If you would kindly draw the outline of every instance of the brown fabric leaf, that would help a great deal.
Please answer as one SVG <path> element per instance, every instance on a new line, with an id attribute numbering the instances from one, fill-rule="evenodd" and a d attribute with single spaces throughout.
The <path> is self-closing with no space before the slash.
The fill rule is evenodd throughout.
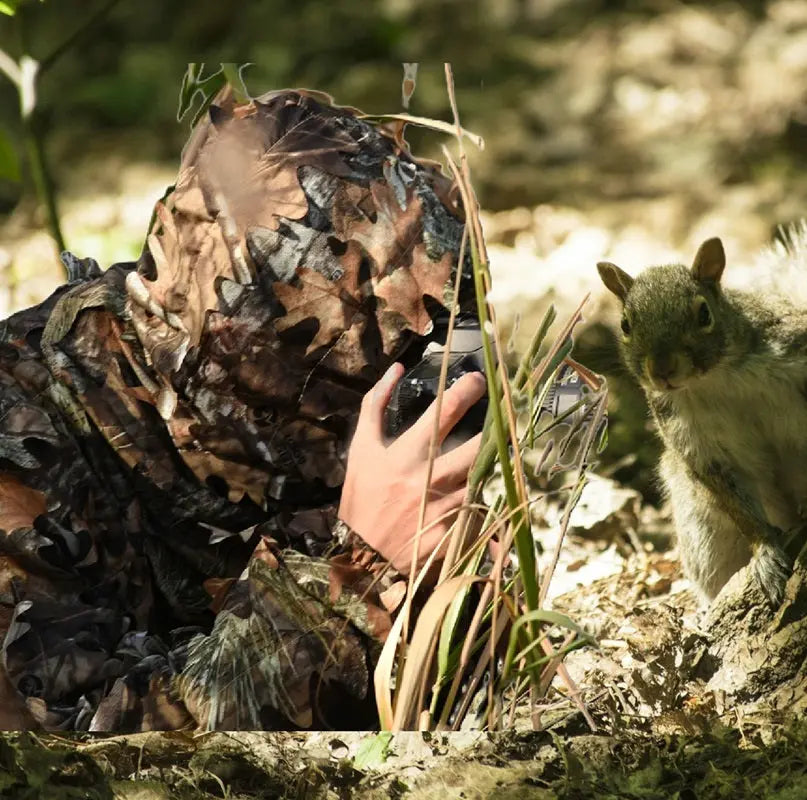
<path id="1" fill-rule="evenodd" d="M 375 642 L 384 643 L 392 627 L 392 612 L 383 607 L 368 603 L 366 611 L 367 616 L 366 625 Z"/>
<path id="2" fill-rule="evenodd" d="M 199 176 L 193 172 L 189 178 L 192 182 L 181 205 L 182 210 L 170 215 L 162 202 L 156 206 L 158 231 L 148 238 L 148 252 L 156 266 L 156 277 L 151 281 L 145 274 L 141 280 L 156 303 L 179 318 L 183 329 L 178 329 L 140 305 L 130 301 L 129 308 L 140 338 L 159 370 L 167 372 L 175 368 L 174 354 L 183 352 L 181 348 L 197 345 L 201 336 L 207 311 L 218 308 L 218 298 L 214 289 L 217 277 L 236 278 L 231 255 L 217 222 L 206 218 L 205 206 L 193 213 L 188 206 L 191 200 L 205 200 L 197 185 Z"/>
<path id="3" fill-rule="evenodd" d="M 296 171 L 282 157 L 283 149 L 266 148 L 264 141 L 271 137 L 271 131 L 261 131 L 253 113 L 248 121 L 238 120 L 226 123 L 218 129 L 214 128 L 202 153 L 199 164 L 207 195 L 221 212 L 221 198 L 226 197 L 226 213 L 245 224 L 258 224 L 274 230 L 278 224 L 278 218 L 299 219 L 307 213 L 308 207 L 305 195 L 296 176 Z M 293 141 L 294 133 L 289 133 L 289 142 Z"/>
<path id="4" fill-rule="evenodd" d="M 402 120 L 393 120 L 379 125 L 379 128 L 384 134 L 389 136 L 395 143 L 398 153 L 408 151 L 408 144 L 404 137 L 406 123 Z"/>
<path id="5" fill-rule="evenodd" d="M 209 608 L 214 614 L 218 614 L 224 604 L 230 589 L 237 579 L 231 577 L 229 578 L 209 578 L 203 582 L 203 587 L 211 597 Z"/>
<path id="6" fill-rule="evenodd" d="M 7 532 L 20 528 L 27 528 L 32 526 L 36 517 L 46 512 L 46 495 L 25 485 L 10 473 L 0 471 L 0 527 Z"/>
<path id="7" fill-rule="evenodd" d="M 271 570 L 277 570 L 279 567 L 279 562 L 275 552 L 277 544 L 273 539 L 264 537 L 256 546 L 253 554 L 253 558 L 259 559 Z"/>
<path id="8" fill-rule="evenodd" d="M 331 569 L 328 576 L 329 580 L 329 599 L 331 603 L 336 603 L 342 595 L 343 586 L 353 586 L 367 577 L 367 571 L 364 565 L 352 562 L 347 554 L 330 558 Z"/>
<path id="9" fill-rule="evenodd" d="M 455 255 L 447 251 L 439 261 L 433 261 L 427 253 L 423 238 L 423 203 L 420 197 L 408 188 L 402 198 L 390 183 L 385 181 L 373 181 L 369 187 L 374 209 L 372 217 L 367 215 L 360 206 L 368 198 L 358 192 L 344 193 L 335 209 L 333 225 L 340 238 L 358 242 L 373 260 L 372 284 L 375 295 L 385 301 L 384 311 L 392 316 L 399 315 L 410 329 L 421 336 L 430 330 L 431 317 L 423 303 L 423 295 L 429 295 L 445 305 L 445 289 L 450 280 Z"/>
<path id="10" fill-rule="evenodd" d="M 366 197 L 355 190 L 343 197 L 340 205 L 334 209 L 333 226 L 337 236 L 344 241 L 356 240 L 373 260 L 376 274 L 379 278 L 395 269 L 411 263 L 413 246 L 422 241 L 423 229 L 423 215 L 422 200 L 409 190 L 402 206 L 392 187 L 386 181 L 371 181 L 370 194 L 372 201 L 372 215 L 368 216 L 359 204 L 366 203 Z M 351 209 L 350 201 L 358 201 Z"/>
<path id="11" fill-rule="evenodd" d="M 135 693 L 129 687 L 124 679 L 119 678 L 114 683 L 111 689 L 98 706 L 90 724 L 89 731 L 117 731 L 129 726 L 125 724 L 127 717 L 132 716 L 135 711 L 138 699 Z"/>
<path id="12" fill-rule="evenodd" d="M 379 598 L 387 611 L 391 614 L 395 612 L 406 595 L 407 586 L 407 582 L 403 580 L 399 580 L 394 583 L 385 590 L 379 594 Z"/>
<path id="13" fill-rule="evenodd" d="M 439 262 L 430 262 L 424 252 L 422 257 L 414 259 L 412 265 L 407 269 L 395 269 L 376 285 L 376 295 L 385 301 L 384 313 L 398 314 L 406 320 L 410 329 L 421 335 L 427 333 L 431 327 L 431 317 L 423 302 L 423 296 L 428 295 L 446 305 L 446 288 L 450 279 L 453 255 L 447 252 Z M 426 249 L 421 244 L 414 249 L 419 252 Z"/>
<path id="14" fill-rule="evenodd" d="M 298 168 L 304 165 L 318 167 L 333 175 L 349 175 L 351 170 L 343 162 L 343 154 L 357 151 L 358 143 L 340 124 L 338 116 L 328 107 L 298 93 L 279 93 L 257 100 L 243 113 L 215 125 L 208 135 L 208 139 L 200 154 L 198 168 L 208 207 L 217 209 L 227 239 L 240 242 L 247 228 L 254 225 L 276 230 L 280 218 L 299 220 L 308 213 L 308 201 L 298 179 Z"/>
<path id="15" fill-rule="evenodd" d="M 185 707 L 173 697 L 173 693 L 163 677 L 155 674 L 150 677 L 145 689 L 135 687 L 125 678 L 117 679 L 109 692 L 100 703 L 90 723 L 90 731 L 116 731 L 120 730 L 155 731 L 179 730 L 193 726 L 193 721 Z"/>
<path id="16" fill-rule="evenodd" d="M 239 502 L 243 497 L 247 496 L 258 506 L 263 505 L 265 489 L 270 477 L 264 472 L 255 466 L 238 463 L 220 458 L 207 451 L 186 450 L 180 449 L 179 453 L 182 459 L 200 480 L 204 481 L 211 476 L 219 477 L 226 482 L 228 500 L 235 503 Z"/>
<path id="17" fill-rule="evenodd" d="M 183 704 L 177 699 L 164 678 L 159 675 L 153 675 L 149 683 L 148 691 L 141 701 L 142 715 L 141 731 L 175 731 L 194 727 L 194 721 Z"/>
<path id="18" fill-rule="evenodd" d="M 358 312 L 357 293 L 357 276 L 352 272 L 346 272 L 338 281 L 332 281 L 317 272 L 303 267 L 297 270 L 298 286 L 279 282 L 273 284 L 273 291 L 285 308 L 286 314 L 275 321 L 277 331 L 285 331 L 307 319 L 315 319 L 319 324 L 315 335 L 306 348 L 306 355 L 317 349 L 330 343 L 335 337 L 351 327 Z"/>

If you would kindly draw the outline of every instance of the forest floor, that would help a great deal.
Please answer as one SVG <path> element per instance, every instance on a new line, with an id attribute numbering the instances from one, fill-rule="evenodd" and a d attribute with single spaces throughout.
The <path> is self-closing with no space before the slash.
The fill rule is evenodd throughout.
<path id="1" fill-rule="evenodd" d="M 611 477 L 637 462 L 638 442 L 649 437 L 644 411 L 627 415 L 614 396 L 614 425 L 629 432 L 612 438 L 627 452 L 610 453 L 591 477 L 573 514 L 548 597 L 548 606 L 564 613 L 594 636 L 598 645 L 573 652 L 566 659 L 567 681 L 556 680 L 543 706 L 522 706 L 508 730 L 498 733 L 479 732 L 382 734 L 350 732 L 276 733 L 152 733 L 120 736 L 7 734 L 0 736 L 0 797 L 160 800 L 171 798 L 432 798 L 544 797 L 585 798 L 800 798 L 807 797 L 807 704 L 799 667 L 765 649 L 776 635 L 804 627 L 804 587 L 792 590 L 778 618 L 726 623 L 746 588 L 742 572 L 726 589 L 724 600 L 710 611 L 699 609 L 681 570 L 668 508 L 651 505 L 640 491 Z M 535 528 L 544 553 L 552 551 L 558 525 L 550 510 Z M 510 213 L 487 218 L 493 255 L 507 252 L 495 229 Z M 502 324 L 512 330 L 516 315 L 500 304 Z M 497 292 L 516 291 L 504 275 L 495 278 Z M 594 725 L 587 721 L 570 686 L 576 688 Z M 536 297 L 536 307 L 544 308 L 549 299 Z M 552 297 L 563 309 L 563 297 Z"/>

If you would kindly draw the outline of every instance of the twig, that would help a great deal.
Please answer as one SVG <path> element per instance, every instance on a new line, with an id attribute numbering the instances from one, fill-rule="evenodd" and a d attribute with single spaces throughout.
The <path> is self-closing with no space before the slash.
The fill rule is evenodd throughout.
<path id="1" fill-rule="evenodd" d="M 18 90 L 22 79 L 20 67 L 9 54 L 0 48 L 0 70 L 8 77 Z"/>
<path id="2" fill-rule="evenodd" d="M 38 199 L 45 206 L 49 229 L 59 254 L 66 249 L 65 243 L 60 224 L 53 182 L 48 168 L 43 139 L 36 119 L 37 83 L 40 72 L 40 64 L 28 55 L 22 55 L 19 64 L 19 80 L 16 84 L 19 93 L 21 117 L 24 131 L 24 142 L 30 164 L 31 173 Z M 21 52 L 26 53 L 28 49 L 26 31 L 23 24 L 23 13 L 18 13 L 15 18 L 18 38 Z"/>
<path id="3" fill-rule="evenodd" d="M 37 130 L 36 124 L 29 118 L 26 122 L 24 138 L 32 175 L 40 201 L 45 205 L 50 232 L 59 254 L 67 248 L 62 233 L 54 187 L 47 165 L 43 141 Z"/>
<path id="4" fill-rule="evenodd" d="M 598 730 L 598 727 L 590 713 L 581 692 L 576 683 L 572 678 L 563 662 L 564 656 L 559 656 L 557 660 L 553 665 L 558 674 L 566 685 L 569 691 L 569 695 L 582 714 L 586 721 L 592 731 Z M 551 644 L 548 640 L 544 639 L 542 643 L 542 647 L 547 655 L 551 655 L 555 652 Z M 565 641 L 561 650 L 567 646 Z"/>

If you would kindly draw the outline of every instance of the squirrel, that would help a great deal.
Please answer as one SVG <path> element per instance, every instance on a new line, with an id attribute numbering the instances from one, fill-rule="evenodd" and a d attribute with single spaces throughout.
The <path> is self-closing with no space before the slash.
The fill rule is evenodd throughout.
<path id="1" fill-rule="evenodd" d="M 680 263 L 650 267 L 634 278 L 610 262 L 596 264 L 604 284 L 622 303 L 620 354 L 627 369 L 640 382 L 663 444 L 658 475 L 671 504 L 683 568 L 702 602 L 709 603 L 735 572 L 750 563 L 752 573 L 774 608 L 781 604 L 795 558 L 791 549 L 807 540 L 807 311 L 778 296 L 722 288 L 721 280 L 727 259 L 720 238 L 710 238 L 700 246 L 690 269 Z"/>

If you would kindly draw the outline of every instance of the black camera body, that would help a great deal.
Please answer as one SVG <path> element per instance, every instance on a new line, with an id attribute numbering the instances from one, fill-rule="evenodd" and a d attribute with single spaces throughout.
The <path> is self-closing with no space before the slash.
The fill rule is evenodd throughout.
<path id="1" fill-rule="evenodd" d="M 393 438 L 402 434 L 423 414 L 436 397 L 439 389 L 439 379 L 447 335 L 448 317 L 435 319 L 435 325 L 419 360 L 408 368 L 394 389 L 385 414 L 385 431 L 387 436 Z M 478 319 L 474 316 L 461 316 L 456 319 L 451 342 L 446 383 L 446 389 L 467 372 L 477 371 L 485 373 L 482 337 Z M 591 412 L 591 408 L 579 404 L 589 390 L 578 371 L 568 364 L 563 364 L 542 401 L 540 414 L 547 414 L 554 418 L 562 417 L 576 406 L 567 423 L 577 424 Z M 483 396 L 458 422 L 442 447 L 445 451 L 471 438 L 482 430 L 488 406 L 488 396 Z"/>
<path id="2" fill-rule="evenodd" d="M 425 411 L 438 394 L 441 367 L 444 355 L 448 322 L 447 318 L 438 318 L 420 360 L 406 371 L 396 385 L 386 410 L 385 419 L 386 434 L 390 437 L 397 437 L 410 427 Z M 467 372 L 485 372 L 482 338 L 478 318 L 461 316 L 456 319 L 451 341 L 446 384 L 447 389 Z M 453 429 L 450 439 L 464 441 L 482 430 L 487 408 L 488 398 L 484 395 L 462 418 Z"/>

